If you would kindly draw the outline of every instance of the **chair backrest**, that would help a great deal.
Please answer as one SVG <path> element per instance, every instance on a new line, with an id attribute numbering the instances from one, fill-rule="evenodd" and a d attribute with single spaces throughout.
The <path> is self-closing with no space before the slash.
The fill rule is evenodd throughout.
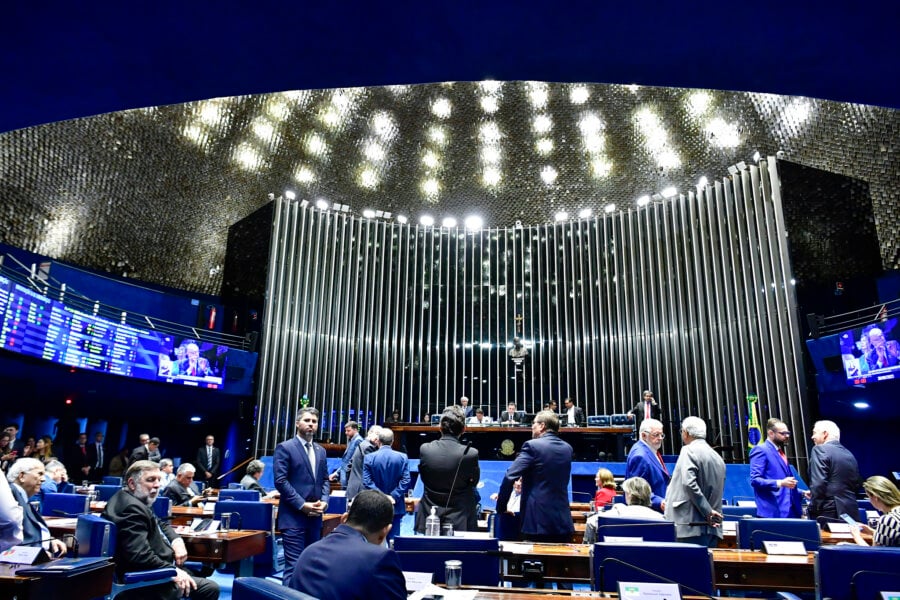
<path id="1" fill-rule="evenodd" d="M 256 501 L 221 500 L 215 503 L 214 515 L 217 520 L 222 513 L 232 513 L 232 529 L 260 530 L 274 533 L 274 515 L 275 505 Z"/>
<path id="2" fill-rule="evenodd" d="M 226 501 L 230 500 L 239 501 L 260 501 L 260 495 L 256 490 L 233 489 L 222 489 L 219 493 L 219 501 Z"/>
<path id="3" fill-rule="evenodd" d="M 44 494 L 41 506 L 41 514 L 47 516 L 72 516 L 90 512 L 90 497 L 85 494 L 50 493 Z"/>
<path id="4" fill-rule="evenodd" d="M 57 493 L 66 493 L 68 494 L 75 493 L 75 489 L 76 489 L 74 484 L 70 482 L 66 482 L 65 484 L 57 484 Z"/>
<path id="5" fill-rule="evenodd" d="M 232 490 L 239 489 L 243 489 L 243 488 L 240 483 L 237 483 L 233 482 L 228 484 L 227 489 Z"/>
<path id="6" fill-rule="evenodd" d="M 122 486 L 123 482 L 123 478 L 119 476 L 112 476 L 106 475 L 108 476 L 103 476 L 102 480 L 102 484 L 107 485 L 111 485 Z"/>
<path id="7" fill-rule="evenodd" d="M 821 542 L 820 530 L 816 521 L 805 519 L 755 518 L 753 519 L 740 519 L 737 523 L 737 542 L 738 548 L 747 549 L 762 549 L 764 541 L 802 541 L 809 552 L 819 549 Z"/>
<path id="8" fill-rule="evenodd" d="M 493 513 L 491 516 L 493 520 L 493 536 L 500 541 L 516 541 L 521 539 L 521 517 L 519 514 L 499 513 Z"/>
<path id="9" fill-rule="evenodd" d="M 170 498 L 162 495 L 158 495 L 152 506 L 154 514 L 159 518 L 165 519 L 171 516 L 171 504 L 172 502 Z"/>
<path id="10" fill-rule="evenodd" d="M 817 556 L 815 570 L 817 598 L 829 598 L 833 600 L 876 600 L 872 596 L 881 591 L 897 591 L 900 578 L 900 549 L 888 547 L 865 547 L 853 545 L 825 545 L 820 548 Z M 887 584 L 892 584 L 892 589 L 872 590 Z"/>
<path id="11" fill-rule="evenodd" d="M 122 489 L 121 485 L 100 484 L 94 486 L 94 490 L 97 494 L 97 501 L 107 501 L 117 492 Z"/>
<path id="12" fill-rule="evenodd" d="M 497 586 L 500 578 L 499 540 L 491 538 L 435 537 L 417 536 L 399 536 L 393 539 L 393 548 L 398 555 L 403 571 L 433 572 L 435 583 L 445 583 L 444 561 L 449 560 L 460 560 L 462 564 L 462 579 L 464 585 Z"/>
<path id="13" fill-rule="evenodd" d="M 610 425 L 610 415 L 589 415 L 587 418 L 587 425 L 590 427 L 605 427 Z"/>
<path id="14" fill-rule="evenodd" d="M 327 513 L 333 513 L 342 514 L 347 511 L 347 503 L 346 496 L 330 495 L 328 500 Z"/>
<path id="15" fill-rule="evenodd" d="M 713 565 L 712 554 L 707 547 L 693 544 L 669 543 L 656 542 L 652 543 L 629 544 L 601 543 L 594 544 L 594 552 L 592 560 L 592 591 L 617 591 L 617 585 L 619 581 L 662 583 L 674 582 L 680 584 L 682 595 L 692 595 L 713 596 Z"/>
<path id="16" fill-rule="evenodd" d="M 722 506 L 722 512 L 724 520 L 738 520 L 747 517 L 755 517 L 757 512 L 757 507 L 739 506 Z"/>
<path id="17" fill-rule="evenodd" d="M 630 426 L 634 427 L 634 420 L 630 419 L 628 414 L 611 414 L 610 417 L 610 424 L 613 426 Z"/>
<path id="18" fill-rule="evenodd" d="M 600 514 L 597 518 L 597 541 L 603 541 L 605 536 L 626 537 L 641 537 L 644 541 L 663 542 L 676 542 L 674 522 L 669 521 L 617 517 Z"/>
<path id="19" fill-rule="evenodd" d="M 231 596 L 232 600 L 316 600 L 314 597 L 266 579 L 258 577 L 240 577 L 234 579 Z"/>
<path id="20" fill-rule="evenodd" d="M 76 527 L 76 538 L 79 543 L 79 556 L 94 557 L 113 557 L 116 549 L 116 525 L 96 514 L 84 514 L 78 516 Z"/>

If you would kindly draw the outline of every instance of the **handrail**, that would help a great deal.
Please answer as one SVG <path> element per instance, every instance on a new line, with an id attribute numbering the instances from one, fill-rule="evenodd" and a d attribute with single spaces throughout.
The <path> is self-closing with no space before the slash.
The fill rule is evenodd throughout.
<path id="1" fill-rule="evenodd" d="M 900 316 L 900 298 L 836 315 L 824 316 L 812 314 L 808 316 L 813 331 L 811 333 L 812 337 L 819 337 L 868 325 Z"/>

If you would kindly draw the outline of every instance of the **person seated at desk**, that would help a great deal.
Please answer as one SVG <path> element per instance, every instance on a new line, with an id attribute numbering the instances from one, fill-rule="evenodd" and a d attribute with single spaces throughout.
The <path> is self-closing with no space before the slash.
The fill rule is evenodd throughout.
<path id="1" fill-rule="evenodd" d="M 341 518 L 341 524 L 330 534 L 304 549 L 297 562 L 288 584 L 292 588 L 322 600 L 367 600 L 374 597 L 384 600 L 407 599 L 405 580 L 399 560 L 395 552 L 383 545 L 392 527 L 394 508 L 388 496 L 377 490 L 365 490 L 356 495 L 345 514 Z"/>
<path id="2" fill-rule="evenodd" d="M 499 419 L 503 425 L 508 425 L 510 426 L 522 424 L 526 413 L 517 410 L 516 404 L 513 402 L 508 402 L 507 411 L 501 414 Z"/>
<path id="3" fill-rule="evenodd" d="M 67 550 L 64 543 L 57 539 L 53 538 L 43 518 L 28 499 L 39 492 L 44 478 L 45 468 L 40 460 L 32 458 L 20 458 L 11 466 L 7 477 L 13 496 L 21 508 L 21 521 L 22 543 L 26 545 L 40 545 L 54 556 L 64 556 Z"/>
<path id="4" fill-rule="evenodd" d="M 5 477 L 0 477 L 0 553 L 14 546 L 21 544 L 23 539 L 22 527 L 23 523 L 23 509 L 17 501 L 13 494 L 9 484 Z"/>
<path id="5" fill-rule="evenodd" d="M 172 506 L 191 506 L 196 505 L 203 500 L 204 497 L 193 482 L 195 472 L 195 468 L 189 463 L 183 463 L 179 466 L 174 480 L 169 483 L 161 494 L 169 498 L 172 502 Z"/>
<path id="6" fill-rule="evenodd" d="M 594 510 L 599 510 L 603 507 L 612 503 L 616 495 L 616 486 L 613 474 L 610 470 L 602 467 L 598 469 L 595 478 L 597 489 L 593 500 Z"/>
<path id="7" fill-rule="evenodd" d="M 247 466 L 245 475 L 240 482 L 241 487 L 246 490 L 254 490 L 261 494 L 262 497 L 276 498 L 280 496 L 279 492 L 275 490 L 268 492 L 263 488 L 259 482 L 263 474 L 266 465 L 260 460 L 254 459 Z"/>
<path id="8" fill-rule="evenodd" d="M 142 460 L 131 465 L 125 473 L 125 487 L 114 494 L 107 504 L 102 516 L 117 525 L 117 541 L 114 558 L 117 573 L 120 577 L 126 572 L 175 567 L 176 574 L 172 581 L 127 591 L 118 597 L 134 600 L 174 600 L 186 597 L 196 600 L 217 600 L 219 596 L 219 585 L 211 580 L 195 576 L 181 568 L 188 556 L 185 542 L 174 530 L 168 521 L 157 519 L 151 507 L 159 493 L 161 476 L 157 462 Z"/>
<path id="9" fill-rule="evenodd" d="M 609 510 L 590 516 L 587 521 L 583 540 L 585 544 L 591 544 L 597 542 L 597 531 L 599 515 L 615 517 L 645 519 L 663 521 L 663 515 L 651 508 L 651 489 L 647 481 L 640 477 L 632 477 L 624 481 L 622 485 L 625 495 L 626 504 L 613 504 Z"/>
<path id="10" fill-rule="evenodd" d="M 491 418 L 485 415 L 483 409 L 479 407 L 475 410 L 475 415 L 467 418 L 466 423 L 467 426 L 486 426 L 492 424 Z"/>
<path id="11" fill-rule="evenodd" d="M 874 530 L 867 525 L 862 524 L 858 527 L 851 527 L 851 532 L 858 545 L 869 546 L 860 534 L 860 528 L 873 535 L 873 546 L 900 546 L 900 491 L 893 483 L 883 476 L 871 476 L 864 482 L 863 486 L 872 505 L 879 511 L 883 513 L 878 522 L 877 526 Z"/>
<path id="12" fill-rule="evenodd" d="M 172 460 L 167 458 L 162 458 L 159 463 L 161 474 L 161 489 L 165 489 L 168 485 L 170 483 L 175 480 L 174 468 L 174 464 Z"/>
<path id="13" fill-rule="evenodd" d="M 45 465 L 45 479 L 40 488 L 40 496 L 49 493 L 57 493 L 68 483 L 66 467 L 59 460 L 52 460 Z"/>

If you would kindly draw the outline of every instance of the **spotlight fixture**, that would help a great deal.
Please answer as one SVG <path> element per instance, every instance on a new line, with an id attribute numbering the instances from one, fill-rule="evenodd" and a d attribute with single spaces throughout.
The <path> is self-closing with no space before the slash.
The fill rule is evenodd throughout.
<path id="1" fill-rule="evenodd" d="M 609 214 L 615 211 L 616 207 L 617 206 L 613 203 L 608 203 L 604 208 L 604 213 Z"/>
<path id="2" fill-rule="evenodd" d="M 448 229 L 457 227 L 457 222 L 455 218 L 451 217 L 445 217 L 442 221 L 442 227 Z"/>
<path id="3" fill-rule="evenodd" d="M 736 164 L 737 169 L 742 170 L 746 170 L 747 168 L 747 166 L 745 162 L 743 161 L 741 161 Z"/>
<path id="4" fill-rule="evenodd" d="M 296 197 L 296 193 L 290 190 L 286 190 L 288 191 L 285 191 L 284 196 L 289 200 L 294 200 Z"/>
<path id="5" fill-rule="evenodd" d="M 434 217 L 426 214 L 421 216 L 419 220 L 421 225 L 428 227 L 434 226 Z"/>
<path id="6" fill-rule="evenodd" d="M 408 218 L 404 215 L 397 215 L 396 219 L 398 223 L 402 224 L 406 224 L 408 222 Z"/>
<path id="7" fill-rule="evenodd" d="M 364 209 L 362 213 L 363 217 L 370 219 L 375 218 L 376 214 L 376 212 L 372 209 Z"/>
<path id="8" fill-rule="evenodd" d="M 636 202 L 637 206 L 641 207 L 645 206 L 650 203 L 651 198 L 650 195 L 644 195 L 640 197 L 639 197 Z"/>
<path id="9" fill-rule="evenodd" d="M 273 193 L 268 193 L 267 196 L 268 200 L 273 201 L 275 198 L 275 194 Z"/>
<path id="10" fill-rule="evenodd" d="M 558 222 L 562 222 L 568 220 L 569 216 L 567 212 L 565 211 L 558 211 L 554 216 L 555 220 Z"/>
<path id="11" fill-rule="evenodd" d="M 674 186 L 670 186 L 663 189 L 660 193 L 662 197 L 667 199 L 673 197 L 677 194 L 677 190 Z"/>
<path id="12" fill-rule="evenodd" d="M 582 219 L 587 219 L 591 217 L 592 215 L 592 210 L 589 208 L 583 208 L 578 214 L 579 218 Z"/>
<path id="13" fill-rule="evenodd" d="M 738 172 L 738 170 L 737 166 L 733 165 L 729 166 L 728 167 L 728 171 L 731 176 L 735 176 Z"/>
<path id="14" fill-rule="evenodd" d="M 700 176 L 702 177 L 698 180 L 697 187 L 702 188 L 703 188 L 707 187 L 708 183 L 708 178 L 705 176 Z"/>
<path id="15" fill-rule="evenodd" d="M 464 220 L 464 224 L 466 229 L 472 231 L 477 231 L 482 229 L 483 225 L 483 220 L 480 216 L 476 215 L 470 215 Z"/>
<path id="16" fill-rule="evenodd" d="M 300 205 L 302 208 L 306 208 L 309 204 L 309 200 L 305 199 L 304 199 L 300 201 Z"/>
<path id="17" fill-rule="evenodd" d="M 761 155 L 759 151 L 755 151 L 753 155 L 753 158 L 754 162 L 759 163 L 760 159 L 761 159 Z"/>
<path id="18" fill-rule="evenodd" d="M 322 210 L 326 210 L 330 207 L 329 206 L 328 202 L 325 200 L 320 198 L 316 202 L 316 207 Z"/>

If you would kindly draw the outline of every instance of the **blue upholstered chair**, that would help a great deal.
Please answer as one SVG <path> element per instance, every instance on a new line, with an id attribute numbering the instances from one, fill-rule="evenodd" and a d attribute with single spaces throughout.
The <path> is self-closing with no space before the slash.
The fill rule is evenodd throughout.
<path id="1" fill-rule="evenodd" d="M 399 536 L 393 539 L 393 547 L 404 571 L 433 572 L 435 583 L 445 583 L 444 561 L 449 560 L 461 560 L 463 567 L 463 585 L 498 586 L 500 576 L 499 541 L 494 538 L 483 538 L 407 536 Z"/>
<path id="2" fill-rule="evenodd" d="M 114 557 L 115 553 L 117 530 L 115 524 L 97 515 L 91 514 L 79 515 L 76 527 L 76 538 L 79 542 L 79 556 Z M 120 593 L 144 586 L 160 584 L 171 580 L 176 574 L 174 566 L 165 568 L 143 571 L 125 573 L 122 579 L 114 581 L 111 597 L 113 598 Z"/>
<path id="3" fill-rule="evenodd" d="M 117 492 L 122 489 L 121 485 L 98 484 L 94 486 L 94 491 L 96 492 L 98 501 L 107 501 Z"/>
<path id="4" fill-rule="evenodd" d="M 737 547 L 744 549 L 762 549 L 764 541 L 802 541 L 809 552 L 819 549 L 821 542 L 820 530 L 816 521 L 804 519 L 755 518 L 753 519 L 740 519 L 737 524 Z"/>
<path id="5" fill-rule="evenodd" d="M 591 415 L 587 417 L 587 426 L 592 427 L 608 427 L 610 424 L 610 415 Z"/>
<path id="6" fill-rule="evenodd" d="M 232 528 L 240 529 L 266 531 L 268 534 L 263 552 L 253 557 L 253 575 L 264 577 L 272 575 L 280 570 L 276 553 L 277 547 L 275 541 L 275 505 L 258 501 L 241 501 L 221 500 L 216 503 L 214 515 L 218 520 L 222 513 L 232 513 Z"/>
<path id="7" fill-rule="evenodd" d="M 102 480 L 102 484 L 107 485 L 115 485 L 121 487 L 123 484 L 123 478 L 118 476 L 112 476 L 106 475 L 108 476 L 103 476 Z"/>
<path id="8" fill-rule="evenodd" d="M 218 500 L 221 501 L 260 501 L 260 495 L 256 490 L 233 489 L 220 489 Z"/>
<path id="9" fill-rule="evenodd" d="M 865 547 L 853 545 L 826 545 L 819 549 L 815 570 L 817 597 L 835 600 L 880 600 L 879 591 L 900 591 L 900 548 L 884 547 Z"/>
<path id="10" fill-rule="evenodd" d="M 660 583 L 679 583 L 682 595 L 713 596 L 713 565 L 712 554 L 707 547 L 693 544 L 654 542 L 635 544 L 595 543 L 592 561 L 592 591 L 616 592 L 619 581 Z"/>
<path id="11" fill-rule="evenodd" d="M 721 507 L 724 520 L 733 520 L 731 521 L 742 519 L 748 517 L 755 517 L 757 512 L 757 507 L 735 506 L 730 505 Z"/>
<path id="12" fill-rule="evenodd" d="M 239 577 L 234 580 L 231 596 L 232 600 L 317 600 L 309 595 L 292 589 L 266 579 L 255 577 Z"/>
<path id="13" fill-rule="evenodd" d="M 66 482 L 65 484 L 57 484 L 57 493 L 65 493 L 69 494 L 77 492 L 74 484 L 70 482 Z"/>
<path id="14" fill-rule="evenodd" d="M 171 499 L 165 496 L 158 495 L 152 506 L 153 511 L 156 516 L 161 519 L 168 519 L 171 515 L 171 509 L 172 503 Z"/>
<path id="15" fill-rule="evenodd" d="M 669 521 L 618 517 L 605 515 L 600 513 L 597 520 L 597 541 L 603 541 L 605 536 L 624 537 L 641 537 L 644 541 L 655 542 L 676 542 L 674 523 Z"/>
<path id="16" fill-rule="evenodd" d="M 754 496 L 738 496 L 732 496 L 732 505 L 737 506 L 739 502 L 753 502 L 755 509 L 756 497 Z"/>
<path id="17" fill-rule="evenodd" d="M 41 514 L 45 516 L 73 516 L 90 512 L 90 508 L 89 503 L 90 499 L 88 495 L 82 494 L 49 493 L 44 495 L 41 505 Z"/>
<path id="18" fill-rule="evenodd" d="M 488 525 L 493 525 L 493 537 L 501 541 L 516 541 L 521 539 L 521 518 L 519 514 L 499 513 L 494 513 L 489 516 L 492 522 Z"/>

